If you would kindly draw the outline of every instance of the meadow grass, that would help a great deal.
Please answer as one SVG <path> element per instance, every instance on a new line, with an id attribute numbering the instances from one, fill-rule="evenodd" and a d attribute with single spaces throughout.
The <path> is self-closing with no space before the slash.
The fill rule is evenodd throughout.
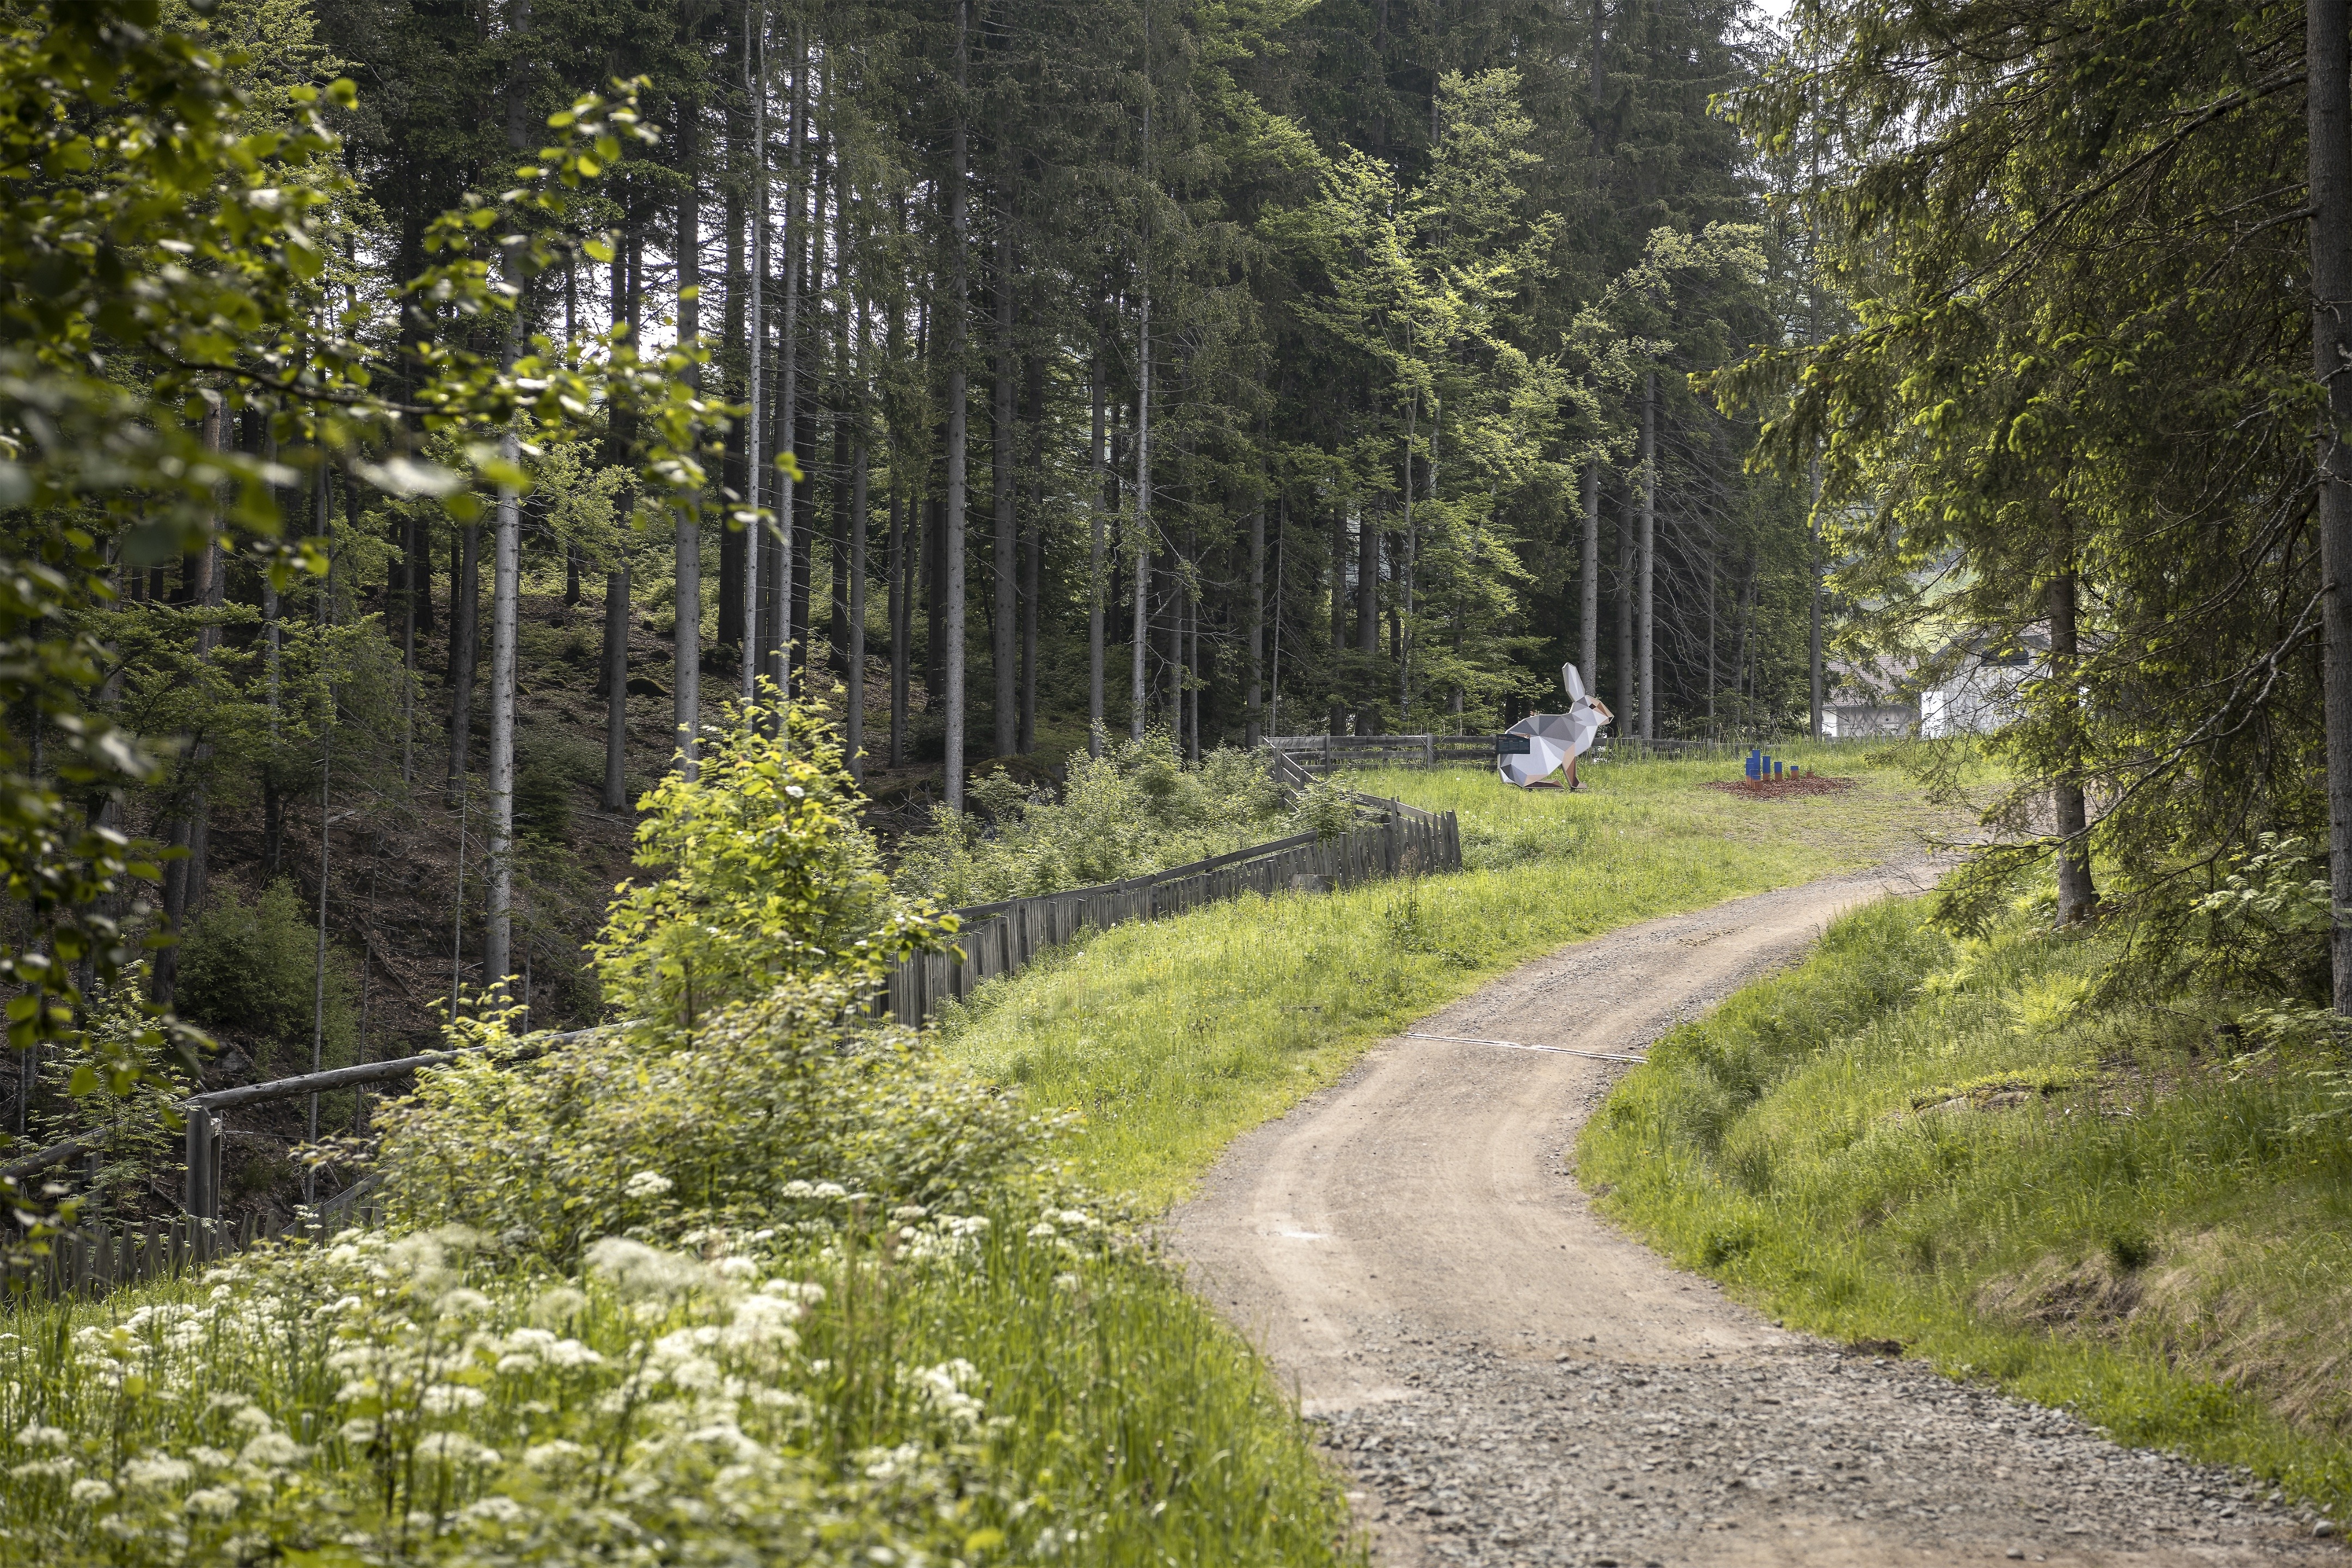
<path id="1" fill-rule="evenodd" d="M 1792 1326 L 1849 1342 L 1895 1340 L 1956 1377 L 1988 1380 L 2034 1402 L 2071 1408 L 2126 1441 L 2247 1468 L 2339 1514 L 2352 1500 L 2352 1389 L 2345 1376 L 2352 1273 L 2352 1147 L 2330 1079 L 2293 1060 L 2217 1058 L 2210 1017 L 2193 1008 L 2137 1004 L 2085 1010 L 2105 938 L 2051 935 L 2045 905 L 2018 911 L 1990 938 L 1954 942 L 1927 926 L 1919 902 L 1887 900 L 1839 921 L 1807 964 L 1747 990 L 1657 1044 L 1588 1125 L 1578 1148 L 1579 1173 L 1610 1213 L 1681 1264 L 1707 1272 Z"/>
<path id="2" fill-rule="evenodd" d="M 1023 1087 L 1040 1105 L 1084 1113 L 1076 1146 L 1086 1180 L 1156 1210 L 1181 1197 L 1228 1142 L 1339 1076 L 1370 1043 L 1530 957 L 1619 926 L 1916 853 L 1923 836 L 1951 826 L 1907 781 L 1858 749 L 1790 748 L 1801 760 L 1857 781 L 1846 794 L 1774 800 L 1742 799 L 1703 786 L 1738 774 L 1737 761 L 1614 763 L 1586 770 L 1584 793 L 1516 791 L 1486 770 L 1378 771 L 1355 776 L 1354 787 L 1459 816 L 1467 870 L 1321 895 L 1251 898 L 1092 935 L 982 989 L 942 1021 L 946 1053 L 992 1080 Z"/>

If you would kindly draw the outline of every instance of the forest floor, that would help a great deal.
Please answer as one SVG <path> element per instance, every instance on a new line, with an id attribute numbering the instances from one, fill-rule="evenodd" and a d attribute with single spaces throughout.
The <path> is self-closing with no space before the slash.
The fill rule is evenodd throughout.
<path id="1" fill-rule="evenodd" d="M 1258 1342 L 1322 1428 L 1385 1563 L 1875 1564 L 2030 1561 L 2075 1564 L 2220 1564 L 2339 1560 L 2240 1473 L 2112 1444 L 2076 1418 L 1947 1378 L 1886 1343 L 1842 1344 L 1788 1331 L 1604 1222 L 1576 1180 L 1579 1131 L 1628 1068 L 1592 1057 L 1402 1037 L 1381 1044 L 1339 1080 L 1234 1144 L 1173 1226 L 1199 1288 Z M 1564 946 L 1418 1022 L 1417 1031 L 1636 1056 L 1662 1035 L 1805 950 L 1836 912 L 1927 879 L 1916 862 L 1725 903 Z"/>

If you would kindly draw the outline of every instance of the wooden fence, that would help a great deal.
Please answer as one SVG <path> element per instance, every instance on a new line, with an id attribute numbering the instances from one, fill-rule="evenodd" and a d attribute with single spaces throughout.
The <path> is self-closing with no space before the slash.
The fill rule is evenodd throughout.
<path id="1" fill-rule="evenodd" d="M 1299 887 L 1337 889 L 1402 875 L 1459 869 L 1462 863 L 1459 832 L 1454 813 L 1433 814 L 1395 802 L 1358 795 L 1359 808 L 1378 810 L 1385 818 L 1327 838 L 1307 833 L 1135 879 L 956 910 L 963 924 L 958 942 L 962 953 L 920 953 L 892 969 L 883 1004 L 891 1016 L 911 1024 L 926 1019 L 948 999 L 961 1000 L 988 979 L 1015 973 L 1046 948 L 1128 921 L 1152 919 L 1253 893 L 1264 896 Z"/>

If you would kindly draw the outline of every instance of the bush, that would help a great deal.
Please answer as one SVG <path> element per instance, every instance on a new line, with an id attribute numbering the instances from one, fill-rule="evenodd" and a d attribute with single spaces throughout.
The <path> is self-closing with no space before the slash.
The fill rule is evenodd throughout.
<path id="1" fill-rule="evenodd" d="M 939 1066 L 914 1033 L 860 1020 L 853 986 L 833 978 L 788 981 L 758 1001 L 732 1005 L 700 1021 L 689 1050 L 655 1030 L 617 1030 L 520 1066 L 503 1068 L 481 1058 L 425 1077 L 413 1098 L 384 1109 L 383 1160 L 391 1209 L 403 1224 L 421 1228 L 454 1223 L 513 1239 L 512 1245 L 567 1266 L 597 1237 L 624 1234 L 669 1241 L 689 1232 L 745 1231 L 826 1215 L 823 1188 L 865 1194 L 877 1208 L 1000 1205 L 1042 1185 L 1036 1160 L 1048 1144 L 1048 1124 L 971 1079 Z"/>
<path id="2" fill-rule="evenodd" d="M 708 736 L 695 779 L 669 773 L 641 800 L 635 861 L 659 877 L 620 889 L 593 951 L 607 1004 L 648 1029 L 693 1028 L 697 1016 L 716 1007 L 763 994 L 782 980 L 827 974 L 870 986 L 903 953 L 945 942 L 947 931 L 894 896 L 872 841 L 856 823 L 856 788 L 824 720 L 793 707 L 783 735 L 769 735 L 756 716 L 738 713 L 730 725 Z"/>
<path id="3" fill-rule="evenodd" d="M 1188 769 L 1167 733 L 1154 731 L 1139 741 L 1114 741 L 1100 759 L 1074 754 L 1061 800 L 1024 787 L 1003 771 L 977 782 L 970 794 L 979 813 L 963 816 L 940 807 L 931 830 L 905 843 L 895 881 L 903 891 L 925 895 L 946 906 L 976 904 L 1118 880 L 1323 825 L 1295 820 L 1292 801 L 1255 757 L 1223 747 Z"/>
<path id="4" fill-rule="evenodd" d="M 314 987 L 317 973 L 317 934 L 313 912 L 305 909 L 290 885 L 281 879 L 252 897 L 232 883 L 216 883 L 208 906 L 191 921 L 182 940 L 174 1001 L 177 1011 L 219 1037 L 246 1046 L 257 1072 L 267 1078 L 287 1070 L 308 1070 L 314 1031 Z M 357 1035 L 355 968 L 347 952 L 331 943 L 327 953 L 323 1065 L 333 1068 L 352 1061 Z"/>

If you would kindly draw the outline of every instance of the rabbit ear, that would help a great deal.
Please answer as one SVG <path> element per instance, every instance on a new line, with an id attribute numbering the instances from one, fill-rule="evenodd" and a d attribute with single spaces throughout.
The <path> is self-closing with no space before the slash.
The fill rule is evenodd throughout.
<path id="1" fill-rule="evenodd" d="M 1562 678 L 1570 704 L 1586 697 L 1586 692 L 1579 672 L 1574 664 L 1569 663 L 1562 666 Z"/>

